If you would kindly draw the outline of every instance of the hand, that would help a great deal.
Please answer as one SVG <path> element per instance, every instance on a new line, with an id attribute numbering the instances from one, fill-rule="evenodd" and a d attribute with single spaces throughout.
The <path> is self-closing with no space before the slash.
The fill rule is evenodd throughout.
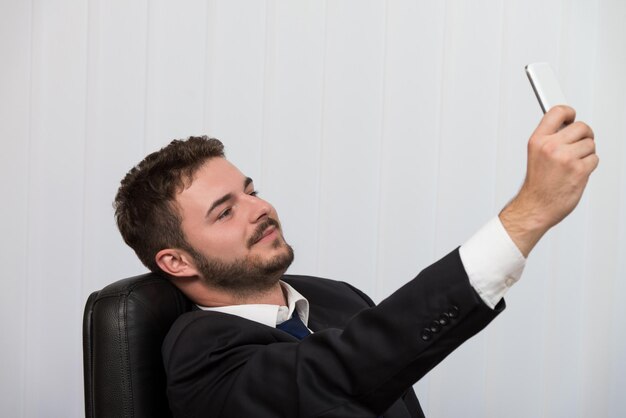
<path id="1" fill-rule="evenodd" d="M 502 211 L 499 216 L 505 228 L 522 253 L 527 256 L 545 232 L 565 218 L 577 205 L 588 181 L 589 176 L 598 165 L 599 160 L 595 152 L 594 134 L 591 128 L 583 122 L 575 122 L 575 110 L 567 106 L 556 106 L 546 113 L 529 140 L 528 149 L 527 173 L 523 186 L 517 195 Z"/>

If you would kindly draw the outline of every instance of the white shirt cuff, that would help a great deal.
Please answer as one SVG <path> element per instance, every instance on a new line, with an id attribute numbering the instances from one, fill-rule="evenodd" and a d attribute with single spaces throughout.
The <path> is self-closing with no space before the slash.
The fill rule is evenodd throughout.
<path id="1" fill-rule="evenodd" d="M 526 260 L 509 236 L 497 215 L 486 224 L 465 243 L 459 249 L 461 259 L 472 286 L 488 306 L 493 309 L 504 296 L 510 287 L 519 280 L 524 269 Z"/>

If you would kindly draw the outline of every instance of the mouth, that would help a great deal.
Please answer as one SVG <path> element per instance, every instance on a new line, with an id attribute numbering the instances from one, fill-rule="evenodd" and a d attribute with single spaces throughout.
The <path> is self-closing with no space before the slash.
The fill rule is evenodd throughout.
<path id="1" fill-rule="evenodd" d="M 267 228 L 266 228 L 262 236 L 257 242 L 260 242 L 266 239 L 274 236 L 277 229 L 275 226 L 271 226 Z"/>
<path id="2" fill-rule="evenodd" d="M 264 241 L 271 240 L 275 238 L 278 233 L 279 229 L 279 225 L 277 221 L 271 218 L 269 218 L 265 221 L 258 227 L 253 235 L 248 242 L 248 246 L 249 248 L 259 242 Z"/>

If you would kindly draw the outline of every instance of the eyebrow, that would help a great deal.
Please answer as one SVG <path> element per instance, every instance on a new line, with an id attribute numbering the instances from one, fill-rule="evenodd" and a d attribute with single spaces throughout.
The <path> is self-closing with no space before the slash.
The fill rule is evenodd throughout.
<path id="1" fill-rule="evenodd" d="M 233 198 L 233 194 L 232 193 L 228 193 L 214 201 L 211 206 L 208 210 L 205 216 L 206 217 L 208 217 L 215 208 L 232 199 Z M 246 177 L 243 184 L 243 189 L 245 190 L 253 181 L 250 177 Z"/>

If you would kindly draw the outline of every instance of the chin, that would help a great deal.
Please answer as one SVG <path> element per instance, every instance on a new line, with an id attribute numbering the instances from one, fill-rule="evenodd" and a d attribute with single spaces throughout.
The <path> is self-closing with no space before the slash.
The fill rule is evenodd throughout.
<path id="1" fill-rule="evenodd" d="M 273 248 L 281 248 L 283 251 L 273 256 L 268 260 L 264 263 L 264 269 L 266 274 L 277 274 L 280 278 L 292 263 L 294 259 L 294 252 L 291 246 L 290 246 L 284 242 L 280 242 L 278 239 L 272 244 Z"/>

